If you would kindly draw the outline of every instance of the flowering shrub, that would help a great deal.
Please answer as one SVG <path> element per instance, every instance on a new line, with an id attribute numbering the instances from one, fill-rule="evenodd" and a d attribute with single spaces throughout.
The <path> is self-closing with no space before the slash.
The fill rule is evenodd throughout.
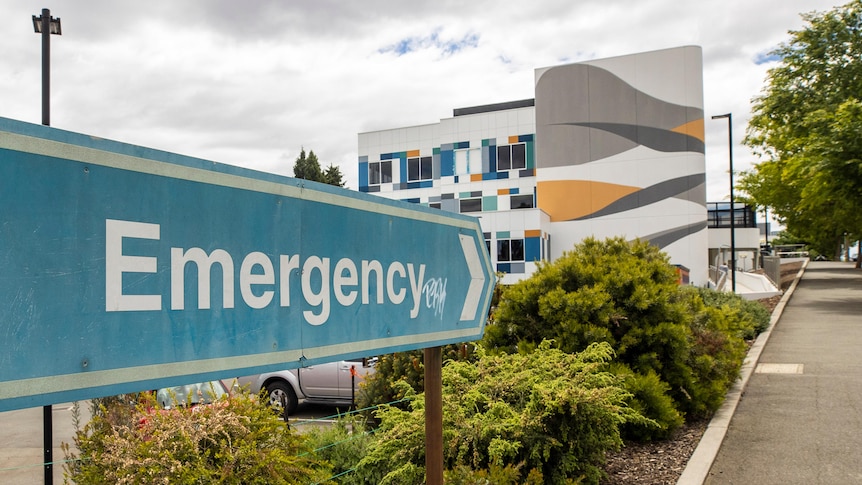
<path id="1" fill-rule="evenodd" d="M 67 459 L 77 459 L 66 465 L 66 478 L 77 484 L 130 484 L 135 483 L 174 484 L 303 484 L 324 481 L 329 475 L 329 465 L 306 453 L 304 441 L 255 396 L 242 394 L 223 398 L 210 405 L 173 407 L 169 410 L 158 408 L 152 398 L 146 398 L 134 406 L 115 401 L 95 406 L 93 419 L 76 432 L 74 440 L 80 455 L 76 457 L 68 445 L 63 447 Z"/>

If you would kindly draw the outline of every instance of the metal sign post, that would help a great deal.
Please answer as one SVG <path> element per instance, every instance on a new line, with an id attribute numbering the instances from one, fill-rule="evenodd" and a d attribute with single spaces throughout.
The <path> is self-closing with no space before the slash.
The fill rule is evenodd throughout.
<path id="1" fill-rule="evenodd" d="M 424 349 L 425 412 L 426 450 L 426 485 L 443 485 L 443 430 L 442 407 L 442 350 L 440 346 Z"/>

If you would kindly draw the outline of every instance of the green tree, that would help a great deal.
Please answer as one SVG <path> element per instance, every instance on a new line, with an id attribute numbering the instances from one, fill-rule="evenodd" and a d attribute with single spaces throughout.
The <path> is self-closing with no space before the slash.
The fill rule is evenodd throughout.
<path id="1" fill-rule="evenodd" d="M 331 164 L 327 168 L 323 173 L 323 182 L 327 184 L 336 186 L 340 187 L 344 187 L 345 183 L 343 179 L 343 175 L 339 167 Z"/>
<path id="2" fill-rule="evenodd" d="M 320 164 L 316 155 L 312 150 L 307 155 L 303 147 L 300 154 L 297 158 L 294 165 L 294 175 L 296 178 L 320 182 L 324 181 L 323 173 L 321 169 Z"/>
<path id="3" fill-rule="evenodd" d="M 857 237 L 862 231 L 862 211 L 857 210 L 862 198 L 862 100 L 862 0 L 856 0 L 829 11 L 802 14 L 806 27 L 798 31 L 789 31 L 790 38 L 771 53 L 781 59 L 779 65 L 769 70 L 766 85 L 761 95 L 754 99 L 753 115 L 744 142 L 755 150 L 756 154 L 766 159 L 741 176 L 739 186 L 755 205 L 769 207 L 786 225 L 789 231 L 807 240 L 812 247 L 822 253 L 834 254 L 845 232 Z"/>

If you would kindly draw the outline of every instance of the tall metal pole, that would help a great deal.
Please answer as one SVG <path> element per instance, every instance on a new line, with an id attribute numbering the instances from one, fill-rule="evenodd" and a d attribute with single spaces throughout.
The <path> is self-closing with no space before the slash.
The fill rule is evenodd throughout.
<path id="1" fill-rule="evenodd" d="M 51 21 L 50 10 L 46 8 L 42 9 L 41 20 L 42 54 L 42 124 L 46 126 L 50 126 L 50 39 L 51 31 L 50 23 Z"/>
<path id="2" fill-rule="evenodd" d="M 733 164 L 732 124 L 732 113 L 727 114 L 711 116 L 715 119 L 727 118 L 728 122 L 728 138 L 730 191 L 730 241 L 731 251 L 730 268 L 732 279 L 732 291 L 736 294 L 736 285 L 735 238 L 735 215 L 734 192 L 733 173 L 734 175 Z"/>
<path id="3" fill-rule="evenodd" d="M 50 126 L 50 13 L 49 9 L 43 8 L 41 17 L 42 57 L 42 125 Z M 53 412 L 52 405 L 44 405 L 43 410 L 43 439 L 44 481 L 45 485 L 53 485 Z"/>
<path id="4" fill-rule="evenodd" d="M 60 20 L 51 18 L 49 9 L 43 7 L 40 18 L 33 16 L 33 23 L 35 31 L 41 34 L 42 42 L 42 124 L 50 127 L 50 37 L 52 33 L 52 23 L 57 26 L 53 33 L 58 35 L 61 33 Z M 52 405 L 45 405 L 43 409 L 43 443 L 44 481 L 45 485 L 53 485 L 53 412 Z"/>

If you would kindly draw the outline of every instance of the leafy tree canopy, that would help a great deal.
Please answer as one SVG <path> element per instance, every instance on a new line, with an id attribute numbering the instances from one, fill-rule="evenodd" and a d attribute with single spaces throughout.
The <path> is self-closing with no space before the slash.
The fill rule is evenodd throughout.
<path id="1" fill-rule="evenodd" d="M 827 254 L 834 253 L 845 232 L 854 235 L 862 234 L 862 213 L 857 209 L 862 199 L 862 99 L 862 0 L 855 0 L 829 11 L 802 14 L 806 27 L 798 31 L 789 31 L 790 38 L 771 53 L 781 59 L 777 66 L 769 70 L 766 85 L 761 95 L 754 99 L 753 115 L 744 142 L 765 160 L 740 177 L 739 187 L 748 195 L 749 203 L 770 208 L 787 226 L 788 230 L 807 240 L 816 250 Z"/>

